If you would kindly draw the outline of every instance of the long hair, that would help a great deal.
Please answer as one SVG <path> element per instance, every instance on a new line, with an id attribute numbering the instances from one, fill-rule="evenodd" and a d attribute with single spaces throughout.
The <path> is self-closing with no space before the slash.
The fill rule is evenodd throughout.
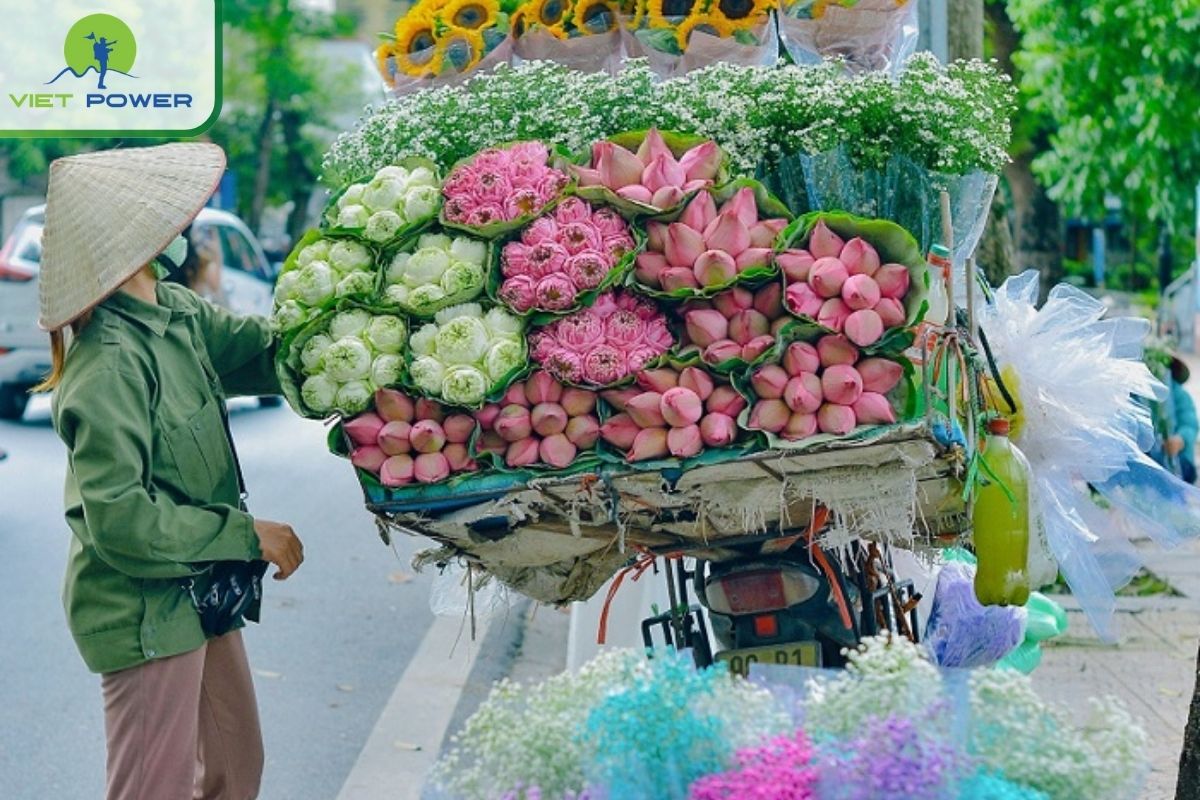
<path id="1" fill-rule="evenodd" d="M 69 336 L 65 327 L 49 333 L 50 340 L 52 363 L 51 370 L 40 383 L 31 389 L 33 393 L 50 391 L 56 388 L 62 379 L 68 349 L 72 338 L 79 336 L 90 321 L 93 312 L 88 311 L 69 324 Z"/>

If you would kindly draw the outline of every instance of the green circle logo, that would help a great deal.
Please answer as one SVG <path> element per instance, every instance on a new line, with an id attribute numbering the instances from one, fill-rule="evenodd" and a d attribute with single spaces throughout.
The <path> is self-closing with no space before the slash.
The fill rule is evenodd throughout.
<path id="1" fill-rule="evenodd" d="M 68 67 L 79 76 L 90 69 L 102 74 L 111 71 L 129 74 L 135 62 L 137 50 L 135 38 L 130 28 L 120 19 L 109 14 L 95 13 L 82 18 L 71 27 L 64 45 L 64 56 Z"/>

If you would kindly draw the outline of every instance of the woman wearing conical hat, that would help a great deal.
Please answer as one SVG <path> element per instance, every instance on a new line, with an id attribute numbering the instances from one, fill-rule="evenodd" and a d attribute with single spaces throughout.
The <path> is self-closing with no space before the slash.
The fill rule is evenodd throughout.
<path id="1" fill-rule="evenodd" d="M 303 562 L 302 544 L 288 525 L 253 518 L 244 510 L 242 485 L 224 411 L 224 396 L 275 394 L 272 338 L 264 319 L 235 317 L 180 286 L 158 282 L 156 266 L 183 261 L 179 237 L 212 195 L 225 168 L 224 152 L 213 144 L 172 144 L 159 147 L 104 151 L 60 159 L 51 164 L 40 285 L 40 326 L 51 332 L 53 367 L 42 388 L 53 389 L 53 425 L 67 447 L 66 518 L 72 534 L 63 596 L 69 627 L 88 668 L 101 674 L 108 751 L 107 800 L 190 800 L 194 797 L 248 800 L 258 795 L 263 759 L 256 700 L 240 631 L 244 618 L 257 619 L 258 582 L 267 561 L 276 565 L 275 579 L 287 579 Z"/>

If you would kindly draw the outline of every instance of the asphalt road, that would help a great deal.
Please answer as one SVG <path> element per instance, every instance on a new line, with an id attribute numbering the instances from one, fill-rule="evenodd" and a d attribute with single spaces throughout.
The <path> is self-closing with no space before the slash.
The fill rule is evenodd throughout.
<path id="1" fill-rule="evenodd" d="M 408 560 L 423 542 L 403 541 L 395 552 L 381 544 L 348 465 L 325 452 L 323 426 L 296 418 L 287 408 L 259 409 L 241 400 L 234 408 L 232 424 L 249 486 L 251 511 L 260 516 L 292 523 L 305 543 L 307 560 L 299 572 L 284 584 L 268 580 L 263 622 L 245 632 L 259 696 L 267 757 L 262 800 L 325 800 L 336 797 L 371 729 L 433 618 L 429 610 L 429 575 L 411 576 Z M 20 424 L 0 423 L 0 447 L 9 450 L 9 460 L 0 463 L 0 638 L 0 799 L 93 800 L 103 795 L 104 741 L 98 677 L 87 673 L 66 630 L 59 594 L 69 532 L 60 515 L 65 452 L 50 425 L 48 402 L 38 398 Z"/>

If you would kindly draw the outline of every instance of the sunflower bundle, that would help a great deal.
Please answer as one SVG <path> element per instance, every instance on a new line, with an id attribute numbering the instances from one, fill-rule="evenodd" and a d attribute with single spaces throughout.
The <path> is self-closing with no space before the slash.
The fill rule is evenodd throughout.
<path id="1" fill-rule="evenodd" d="M 397 90 L 408 81 L 463 75 L 479 68 L 487 57 L 508 41 L 513 8 L 510 0 L 421 0 L 397 21 L 394 32 L 376 51 L 379 70 L 390 86 Z"/>
<path id="2" fill-rule="evenodd" d="M 916 0 L 782 0 L 779 24 L 782 43 L 794 62 L 801 64 L 817 64 L 828 58 L 840 58 L 851 71 L 881 70 L 895 73 L 899 67 L 915 50 L 919 30 Z"/>
<path id="3" fill-rule="evenodd" d="M 747 47 L 756 48 L 766 43 L 771 37 L 765 29 L 770 21 L 771 12 L 777 5 L 776 0 L 632 0 L 626 24 L 643 47 L 666 54 L 685 55 L 693 45 L 693 35 L 700 34 L 734 42 Z"/>
<path id="4" fill-rule="evenodd" d="M 617 0 L 526 0 L 513 14 L 512 27 L 514 33 L 518 38 L 538 30 L 558 40 L 613 33 L 618 29 L 621 5 Z"/>

